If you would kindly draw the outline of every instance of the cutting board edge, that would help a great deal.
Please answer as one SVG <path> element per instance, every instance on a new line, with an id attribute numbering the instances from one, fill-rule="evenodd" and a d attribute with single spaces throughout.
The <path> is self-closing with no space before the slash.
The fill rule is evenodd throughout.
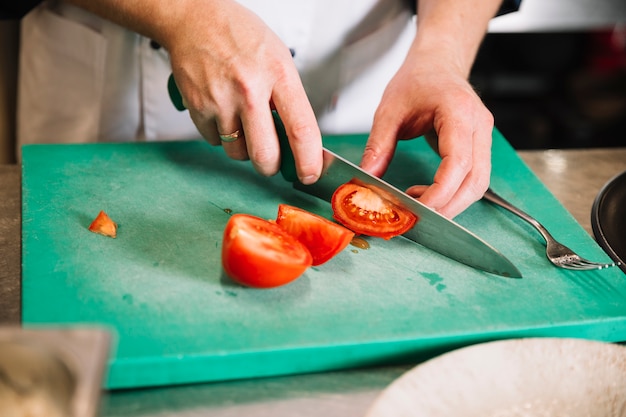
<path id="1" fill-rule="evenodd" d="M 346 370 L 379 366 L 417 364 L 453 350 L 475 344 L 505 339 L 539 337 L 575 338 L 609 342 L 626 341 L 626 318 L 607 318 L 553 326 L 499 330 L 480 334 L 466 333 L 438 337 L 383 340 L 365 343 L 325 344 L 275 349 L 233 352 L 228 352 L 223 355 L 205 355 L 201 354 L 143 357 L 138 359 L 126 358 L 113 358 L 109 363 L 109 371 L 103 387 L 110 390 L 238 380 Z M 145 383 L 149 375 L 151 379 L 150 383 Z"/>

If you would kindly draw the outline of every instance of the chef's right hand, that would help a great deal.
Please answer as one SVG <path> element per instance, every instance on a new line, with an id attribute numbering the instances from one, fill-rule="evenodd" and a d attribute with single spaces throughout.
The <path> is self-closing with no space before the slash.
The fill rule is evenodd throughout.
<path id="1" fill-rule="evenodd" d="M 203 7 L 184 14 L 183 24 L 163 34 L 161 42 L 170 54 L 173 75 L 191 117 L 199 131 L 210 144 L 223 146 L 228 157 L 240 160 L 250 159 L 256 170 L 263 175 L 269 176 L 277 173 L 280 167 L 280 151 L 271 111 L 275 108 L 283 121 L 296 163 L 296 170 L 301 183 L 308 184 L 315 182 L 319 177 L 322 167 L 322 142 L 318 125 L 288 48 L 255 14 L 234 1 L 202 2 Z"/>

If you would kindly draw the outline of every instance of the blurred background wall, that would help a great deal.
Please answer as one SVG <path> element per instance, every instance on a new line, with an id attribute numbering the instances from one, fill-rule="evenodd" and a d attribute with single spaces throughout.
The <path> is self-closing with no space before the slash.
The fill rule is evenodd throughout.
<path id="1" fill-rule="evenodd" d="M 522 0 L 520 11 L 494 19 L 476 60 L 471 79 L 484 101 L 494 114 L 497 126 L 516 149 L 574 148 L 626 146 L 626 0 Z"/>

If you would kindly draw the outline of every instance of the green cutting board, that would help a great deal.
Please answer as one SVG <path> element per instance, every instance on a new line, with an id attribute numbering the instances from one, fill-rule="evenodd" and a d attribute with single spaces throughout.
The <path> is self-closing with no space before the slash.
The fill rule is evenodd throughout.
<path id="1" fill-rule="evenodd" d="M 320 371 L 404 362 L 414 363 L 432 355 L 472 343 L 504 338 L 534 336 L 579 337 L 610 341 L 626 340 L 626 276 L 617 268 L 592 272 L 573 272 L 555 268 L 545 258 L 543 242 L 535 230 L 512 215 L 483 201 L 474 204 L 456 220 L 500 250 L 522 271 L 524 279 L 505 278 L 474 270 L 401 237 L 388 240 L 368 238 L 370 249 L 348 248 L 324 265 L 310 268 L 301 278 L 286 286 L 266 291 L 238 286 L 225 277 L 220 264 L 222 231 L 231 213 L 247 213 L 275 219 L 278 203 L 291 204 L 331 218 L 331 205 L 294 189 L 278 175 L 269 179 L 256 174 L 249 163 L 229 160 L 221 149 L 200 141 L 157 143 L 57 145 L 32 145 L 23 148 L 23 325 L 100 325 L 110 329 L 117 336 L 105 387 L 123 388 L 235 379 Z M 492 188 L 538 218 L 558 237 L 590 259 L 610 259 L 527 168 L 499 132 L 494 132 Z M 422 139 L 401 142 L 387 179 L 398 187 L 430 182 L 439 160 Z M 358 163 L 365 140 L 365 136 L 325 137 L 326 146 Z M 119 226 L 116 240 L 89 232 L 87 227 L 100 210 L 105 210 Z"/>

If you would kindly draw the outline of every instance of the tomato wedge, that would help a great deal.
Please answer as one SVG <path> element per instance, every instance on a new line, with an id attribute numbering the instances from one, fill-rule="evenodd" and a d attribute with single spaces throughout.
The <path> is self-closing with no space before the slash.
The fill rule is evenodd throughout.
<path id="1" fill-rule="evenodd" d="M 332 197 L 333 217 L 346 227 L 358 234 L 379 237 L 386 239 L 402 234 L 409 230 L 415 225 L 417 218 L 414 214 L 392 203 L 369 188 L 352 183 L 347 183 L 337 188 Z"/>
<path id="2" fill-rule="evenodd" d="M 224 231 L 222 251 L 222 265 L 227 275 L 240 284 L 258 288 L 270 288 L 284 285 L 298 278 L 312 263 L 312 257 L 308 249 L 299 241 L 275 223 L 255 216 L 244 214 L 234 214 L 229 220 Z"/>
<path id="3" fill-rule="evenodd" d="M 280 204 L 278 208 L 278 212 L 276 223 L 290 234 L 295 237 L 308 248 L 312 256 L 312 266 L 320 265 L 326 262 L 345 248 L 354 236 L 353 232 L 342 226 L 318 215 L 296 207 L 285 204 Z"/>
<path id="4" fill-rule="evenodd" d="M 101 210 L 97 216 L 92 222 L 88 228 L 91 232 L 101 234 L 112 238 L 116 238 L 117 225 L 107 214 L 107 213 Z"/>

